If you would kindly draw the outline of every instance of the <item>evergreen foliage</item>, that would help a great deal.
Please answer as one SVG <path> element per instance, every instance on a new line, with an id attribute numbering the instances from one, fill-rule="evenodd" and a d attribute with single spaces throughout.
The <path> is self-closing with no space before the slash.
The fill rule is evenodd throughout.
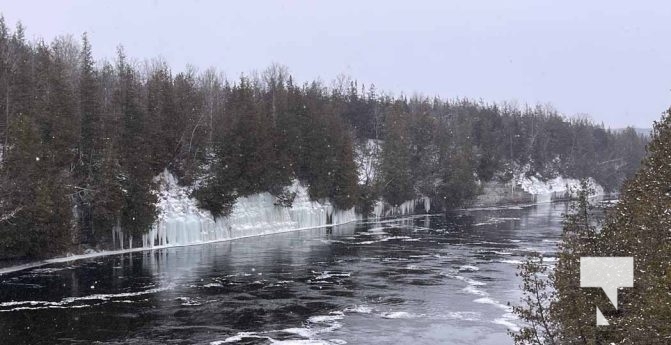
<path id="1" fill-rule="evenodd" d="M 595 306 L 599 305 L 601 310 L 609 310 L 607 302 L 597 289 L 581 289 L 580 284 L 580 258 L 587 256 L 598 256 L 595 246 L 598 235 L 598 222 L 589 200 L 590 185 L 583 179 L 577 200 L 571 205 L 571 212 L 565 216 L 561 241 L 558 250 L 558 262 L 554 270 L 550 270 L 539 255 L 531 255 L 520 267 L 519 275 L 522 279 L 523 305 L 513 307 L 513 311 L 528 325 L 517 332 L 511 333 L 516 345 L 600 344 L 596 320 Z"/>
<path id="2" fill-rule="evenodd" d="M 287 188 L 295 179 L 307 187 L 312 200 L 332 202 L 338 209 L 356 209 L 367 214 L 380 197 L 394 206 L 424 195 L 434 200 L 438 210 L 464 206 L 478 193 L 479 182 L 510 179 L 516 170 L 546 176 L 593 177 L 612 190 L 628 175 L 633 172 L 643 154 L 644 139 L 631 130 L 612 131 L 583 120 L 568 120 L 549 108 L 519 108 L 462 100 L 390 97 L 347 78 L 339 78 L 331 88 L 316 82 L 297 84 L 285 68 L 275 64 L 262 73 L 229 82 L 212 68 L 198 74 L 192 67 L 176 74 L 161 60 L 148 61 L 140 69 L 120 48 L 116 61 L 95 63 L 89 38 L 83 34 L 80 44 L 68 36 L 56 38 L 52 43 L 26 41 L 22 25 L 10 31 L 0 19 L 0 144 L 0 257 L 41 256 L 79 250 L 78 246 L 111 247 L 112 227 L 119 226 L 136 244 L 157 219 L 155 177 L 167 168 L 177 176 L 182 184 L 191 186 L 198 203 L 217 217 L 227 215 L 238 197 L 269 191 L 280 205 L 290 205 L 294 197 Z M 376 172 L 361 179 L 357 165 L 366 160 Z"/>
<path id="3" fill-rule="evenodd" d="M 671 248 L 671 238 L 668 233 L 671 226 L 671 201 L 669 183 L 671 176 L 671 109 L 655 124 L 651 140 L 647 148 L 647 155 L 635 175 L 623 185 L 619 203 L 607 211 L 602 226 L 597 224 L 586 200 L 586 191 L 581 192 L 578 207 L 566 220 L 558 264 L 548 279 L 535 286 L 527 283 L 538 279 L 539 268 L 530 262 L 521 267 L 525 297 L 523 306 L 515 308 L 516 313 L 530 325 L 512 336 L 518 344 L 668 344 L 671 338 L 671 327 L 668 322 L 671 315 L 671 269 L 668 258 Z M 634 257 L 634 287 L 619 290 L 617 311 L 610 303 L 600 289 L 581 289 L 579 282 L 579 260 L 581 256 Z M 595 323 L 595 309 L 597 305 L 608 320 L 610 326 L 598 327 Z M 549 326 L 549 332 L 539 326 L 541 321 Z M 540 302 L 528 297 L 543 296 Z M 548 311 L 540 317 L 541 311 Z"/>

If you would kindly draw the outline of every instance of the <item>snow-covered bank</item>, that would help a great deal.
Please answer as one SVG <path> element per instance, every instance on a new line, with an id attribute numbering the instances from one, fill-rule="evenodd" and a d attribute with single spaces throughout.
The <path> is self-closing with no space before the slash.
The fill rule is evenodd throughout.
<path id="1" fill-rule="evenodd" d="M 165 248 L 196 245 L 295 231 L 341 225 L 361 219 L 352 209 L 344 211 L 335 209 L 328 201 L 322 202 L 311 201 L 306 188 L 296 182 L 290 187 L 291 191 L 297 193 L 291 208 L 275 205 L 275 198 L 268 193 L 262 193 L 238 199 L 230 216 L 214 219 L 209 212 L 198 208 L 195 200 L 190 197 L 188 187 L 179 186 L 175 177 L 165 170 L 158 178 L 159 184 L 159 217 L 149 233 L 143 236 L 141 247 L 132 248 L 130 244 L 132 240 L 129 236 L 124 236 L 122 229 L 116 227 L 112 231 L 116 240 L 114 244 L 116 249 L 54 258 L 4 268 L 0 268 L 0 275 L 51 264 L 73 261 L 111 255 L 116 255 Z"/>
<path id="2" fill-rule="evenodd" d="M 336 210 L 329 201 L 310 201 L 307 189 L 296 181 L 289 189 L 297 195 L 291 207 L 279 206 L 275 197 L 267 192 L 239 198 L 236 202 L 229 217 L 213 218 L 208 211 L 198 208 L 196 200 L 190 197 L 190 188 L 178 185 L 175 177 L 165 170 L 159 177 L 159 218 L 148 234 L 143 236 L 142 243 L 143 248 L 150 248 L 203 243 L 276 233 L 348 223 L 360 219 L 354 210 Z"/>
<path id="3" fill-rule="evenodd" d="M 580 180 L 571 178 L 557 177 L 544 181 L 534 176 L 526 177 L 520 176 L 516 179 L 516 183 L 526 192 L 530 194 L 534 197 L 534 202 L 539 203 L 543 203 L 572 198 L 576 196 L 581 186 Z M 588 182 L 592 191 L 591 196 L 600 196 L 604 195 L 604 188 L 593 179 L 589 177 Z"/>
<path id="4" fill-rule="evenodd" d="M 159 218 L 150 231 L 142 237 L 141 247 L 131 248 L 132 239 L 124 235 L 122 229 L 116 227 L 112 230 L 115 241 L 113 250 L 72 255 L 0 269 L 1 274 L 27 269 L 48 264 L 155 249 L 203 244 L 278 233 L 345 224 L 364 218 L 353 210 L 337 210 L 327 201 L 311 201 L 306 188 L 296 181 L 289 189 L 297 194 L 291 207 L 276 205 L 277 200 L 270 193 L 262 193 L 238 199 L 229 217 L 214 219 L 209 212 L 197 207 L 196 200 L 190 197 L 190 187 L 179 186 L 173 175 L 166 171 L 157 177 L 160 187 L 158 192 L 159 200 Z M 489 193 L 498 197 L 506 193 L 526 196 L 525 204 L 549 202 L 570 197 L 580 184 L 579 180 L 558 177 L 544 182 L 537 177 L 522 177 L 513 181 L 515 185 L 501 183 Z M 388 217 L 409 215 L 431 212 L 431 200 L 425 197 L 407 201 L 398 206 L 392 206 L 382 201 L 377 201 L 371 216 L 378 219 Z M 603 188 L 591 180 L 594 196 L 603 195 Z M 502 199 L 493 198 L 487 205 L 492 206 L 500 205 Z M 475 207 L 484 206 L 476 203 Z"/>
<path id="5" fill-rule="evenodd" d="M 478 207 L 484 207 L 511 204 L 537 204 L 570 199 L 576 196 L 576 192 L 580 189 L 580 180 L 571 178 L 560 177 L 544 180 L 536 176 L 526 176 L 523 174 L 519 174 L 512 180 L 506 183 L 500 182 L 487 182 L 482 184 L 482 194 L 477 196 L 473 206 Z M 605 195 L 604 188 L 594 181 L 591 177 L 588 181 L 593 190 L 591 196 L 594 197 L 600 197 Z"/>

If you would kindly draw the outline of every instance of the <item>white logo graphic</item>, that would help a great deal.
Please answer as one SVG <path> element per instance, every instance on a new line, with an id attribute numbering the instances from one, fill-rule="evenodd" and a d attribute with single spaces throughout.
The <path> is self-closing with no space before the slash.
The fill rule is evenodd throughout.
<path id="1" fill-rule="evenodd" d="M 633 257 L 582 257 L 580 260 L 580 287 L 597 287 L 603 290 L 613 305 L 617 310 L 618 304 L 618 288 L 623 287 L 633 287 L 634 273 L 634 262 Z M 608 322 L 597 306 L 596 308 L 596 318 L 598 326 L 608 326 Z"/>

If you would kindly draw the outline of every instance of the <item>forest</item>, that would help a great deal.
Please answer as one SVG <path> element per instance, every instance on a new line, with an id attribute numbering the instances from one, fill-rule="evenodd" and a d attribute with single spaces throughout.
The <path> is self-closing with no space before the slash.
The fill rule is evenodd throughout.
<path id="1" fill-rule="evenodd" d="M 268 191 L 287 207 L 293 200 L 287 188 L 295 179 L 307 186 L 312 200 L 329 200 L 341 210 L 353 208 L 367 215 L 377 199 L 395 206 L 422 195 L 430 198 L 438 211 L 467 206 L 486 181 L 508 182 L 518 173 L 551 178 L 559 175 L 578 178 L 592 177 L 611 192 L 638 168 L 648 140 L 633 129 L 613 130 L 584 118 L 567 117 L 548 106 L 519 106 L 474 100 L 388 94 L 344 76 L 327 85 L 320 81 L 296 81 L 285 66 L 273 65 L 263 71 L 228 79 L 215 68 L 174 71 L 161 59 L 139 61 L 128 57 L 120 45 L 115 61 L 95 61 L 88 38 L 59 37 L 51 42 L 27 41 L 24 27 L 9 28 L 1 21 L 0 34 L 0 258 L 40 258 L 63 254 L 83 245 L 103 249 L 110 243 L 111 227 L 118 226 L 139 239 L 157 219 L 155 177 L 166 169 L 178 177 L 181 184 L 193 186 L 193 197 L 215 217 L 226 216 L 238 197 Z M 361 174 L 361 161 L 374 161 L 375 173 Z"/>

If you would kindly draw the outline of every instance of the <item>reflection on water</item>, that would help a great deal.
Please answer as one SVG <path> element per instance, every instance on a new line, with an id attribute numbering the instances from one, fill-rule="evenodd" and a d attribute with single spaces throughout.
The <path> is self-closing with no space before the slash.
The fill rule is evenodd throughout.
<path id="1" fill-rule="evenodd" d="M 125 254 L 47 266 L 0 276 L 0 337 L 8 343 L 111 343 L 162 344 L 168 343 L 241 344 L 384 344 L 388 343 L 453 344 L 511 344 L 505 330 L 516 328 L 518 323 L 506 303 L 520 300 L 515 267 L 529 251 L 540 251 L 551 257 L 560 233 L 561 214 L 567 210 L 565 204 L 546 204 L 527 208 L 487 209 L 460 211 L 448 215 L 424 216 L 347 225 L 333 228 L 303 231 L 204 245 Z"/>

